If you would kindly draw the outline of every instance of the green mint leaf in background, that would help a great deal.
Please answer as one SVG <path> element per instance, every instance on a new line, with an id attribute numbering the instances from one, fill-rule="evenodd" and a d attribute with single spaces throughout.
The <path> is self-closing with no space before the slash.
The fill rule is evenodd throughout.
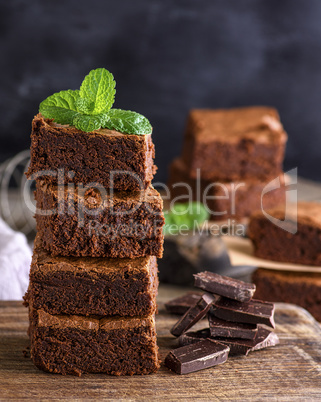
<path id="1" fill-rule="evenodd" d="M 64 91 L 61 91 L 50 96 L 42 102 L 40 104 L 39 108 L 39 112 L 46 118 L 50 119 L 54 119 L 57 123 L 62 124 L 72 124 L 74 118 L 78 113 L 76 102 L 79 97 L 79 91 L 68 90 Z"/>
<path id="2" fill-rule="evenodd" d="M 104 123 L 104 127 L 109 129 L 118 131 L 123 133 L 130 134 L 143 135 L 152 133 L 152 127 L 149 121 L 142 115 L 138 113 L 130 111 L 118 109 L 110 109 L 106 114 L 106 119 Z"/>
<path id="3" fill-rule="evenodd" d="M 165 235 L 179 233 L 180 229 L 185 230 L 193 230 L 196 225 L 202 225 L 205 221 L 209 219 L 209 214 L 207 210 L 203 204 L 199 202 L 190 202 L 186 203 L 179 203 L 175 204 L 172 210 L 164 212 L 165 220 L 164 233 Z"/>
<path id="4" fill-rule="evenodd" d="M 207 208 L 202 203 L 198 202 L 191 202 L 190 205 L 191 211 L 189 215 L 194 225 L 197 221 L 198 225 L 204 224 L 203 223 L 208 220 L 210 215 Z"/>
<path id="5" fill-rule="evenodd" d="M 78 129 L 87 132 L 91 132 L 100 128 L 101 128 L 102 121 L 101 123 L 101 117 L 99 116 L 94 116 L 78 114 L 74 117 L 73 121 L 73 125 Z"/>
<path id="6" fill-rule="evenodd" d="M 115 86 L 116 84 L 113 75 L 107 70 L 103 68 L 97 68 L 99 69 L 92 70 L 84 79 L 81 85 L 80 90 L 80 97 L 84 98 L 93 103 L 94 107 L 90 114 L 98 114 L 107 112 L 112 106 L 114 102 L 115 92 Z"/>

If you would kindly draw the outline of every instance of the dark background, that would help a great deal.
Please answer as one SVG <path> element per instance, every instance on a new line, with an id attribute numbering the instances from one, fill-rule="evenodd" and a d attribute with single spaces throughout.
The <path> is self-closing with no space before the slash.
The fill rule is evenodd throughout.
<path id="1" fill-rule="evenodd" d="M 321 151 L 321 0 L 194 0 L 188 1 L 144 0 L 92 1 L 78 0 L 16 0 L 6 1 L 0 0 L 0 69 L 1 77 L 0 162 L 29 146 L 30 123 L 42 100 L 56 91 L 78 88 L 84 76 L 93 68 L 105 67 L 113 73 L 117 82 L 116 107 L 134 110 L 147 116 L 153 125 L 159 171 L 156 180 L 166 180 L 168 163 L 181 151 L 183 129 L 188 109 L 195 107 L 207 107 L 211 108 L 261 104 L 277 106 L 289 137 L 284 169 L 299 167 L 299 175 L 321 181 L 320 161 Z"/>

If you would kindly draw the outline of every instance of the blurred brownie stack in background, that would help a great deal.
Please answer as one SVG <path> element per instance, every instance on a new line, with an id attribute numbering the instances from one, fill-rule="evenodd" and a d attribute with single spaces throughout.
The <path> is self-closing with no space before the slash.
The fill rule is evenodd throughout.
<path id="1" fill-rule="evenodd" d="M 317 320 L 321 322 L 321 275 L 319 267 L 321 266 L 321 204 L 314 202 L 298 202 L 298 204 L 288 204 L 286 210 L 278 206 L 265 212 L 279 221 L 272 222 L 265 217 L 262 212 L 257 212 L 252 215 L 249 223 L 248 234 L 254 245 L 254 254 L 261 259 L 280 262 L 280 270 L 261 268 L 257 269 L 253 274 L 252 279 L 256 286 L 255 297 L 260 298 L 262 297 L 269 301 L 276 301 L 296 304 L 308 310 Z M 282 263 L 297 264 L 294 270 L 282 270 Z M 315 272 L 310 272 L 312 267 Z"/>
<path id="2" fill-rule="evenodd" d="M 103 129 L 87 133 L 73 127 L 61 126 L 37 114 L 33 121 L 31 153 L 31 163 L 27 173 L 28 178 L 36 179 L 37 229 L 29 286 L 24 302 L 29 306 L 31 350 L 31 356 L 36 366 L 48 372 L 80 375 L 87 372 L 98 372 L 117 375 L 146 374 L 155 372 L 159 366 L 155 324 L 156 300 L 158 284 L 156 257 L 162 257 L 163 247 L 162 228 L 164 224 L 161 197 L 151 184 L 156 168 L 154 164 L 154 147 L 150 135 L 129 135 L 114 131 Z"/>
<path id="3" fill-rule="evenodd" d="M 283 202 L 285 198 L 282 167 L 287 136 L 280 121 L 278 113 L 274 108 L 257 106 L 224 110 L 193 110 L 189 113 L 185 133 L 182 155 L 174 160 L 170 166 L 169 177 L 169 186 L 171 193 L 171 199 L 180 202 L 187 202 L 191 193 L 193 199 L 201 202 L 207 206 L 211 213 L 211 219 L 218 221 L 233 219 L 239 220 L 250 215 L 255 210 L 261 209 L 261 197 L 263 193 L 263 207 L 268 208 Z M 268 183 L 275 179 L 280 181 L 280 186 L 270 191 L 266 191 Z"/>

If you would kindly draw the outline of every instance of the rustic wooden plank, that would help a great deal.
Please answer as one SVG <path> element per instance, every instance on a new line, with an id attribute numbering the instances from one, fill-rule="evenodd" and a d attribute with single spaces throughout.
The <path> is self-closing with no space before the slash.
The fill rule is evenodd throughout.
<path id="1" fill-rule="evenodd" d="M 304 310 L 298 307 L 286 304 L 277 304 L 276 313 L 276 331 L 280 338 L 280 345 L 273 348 L 255 352 L 246 357 L 232 357 L 224 365 L 183 376 L 175 375 L 162 366 L 157 374 L 148 376 L 116 377 L 101 375 L 84 375 L 80 378 L 76 377 L 55 375 L 42 372 L 33 366 L 31 360 L 23 356 L 23 351 L 28 345 L 27 329 L 28 323 L 27 310 L 18 302 L 0 302 L 0 396 L 1 400 L 16 399 L 63 399 L 67 398 L 88 399 L 110 399 L 185 400 L 198 398 L 202 400 L 284 400 L 308 400 L 321 398 L 321 329 L 317 322 Z M 176 346 L 176 340 L 170 335 L 169 330 L 178 317 L 167 315 L 163 307 L 163 302 L 187 290 L 163 285 L 160 289 L 159 312 L 157 319 L 158 341 L 162 358 L 167 354 L 168 350 Z M 205 320 L 198 326 L 205 326 Z"/>

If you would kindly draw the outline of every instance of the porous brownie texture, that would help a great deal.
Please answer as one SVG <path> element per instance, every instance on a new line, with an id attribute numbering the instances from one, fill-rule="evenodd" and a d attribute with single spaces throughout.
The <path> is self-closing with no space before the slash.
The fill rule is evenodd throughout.
<path id="1" fill-rule="evenodd" d="M 281 172 L 287 136 L 280 122 L 278 113 L 274 108 L 257 106 L 222 110 L 199 109 L 191 110 L 187 122 L 182 157 L 185 164 L 189 169 L 189 176 L 196 178 L 196 169 L 200 169 L 201 177 L 207 180 L 219 179 L 229 181 L 247 178 L 256 177 L 265 180 L 278 176 Z"/>
<path id="2" fill-rule="evenodd" d="M 273 222 L 269 219 L 261 212 L 254 213 L 250 219 L 248 230 L 248 235 L 252 241 L 254 246 L 254 253 L 257 257 L 276 261 L 318 266 L 321 265 L 321 204 L 310 202 L 299 202 L 297 205 L 297 214 L 295 205 L 287 205 L 286 214 L 284 208 L 275 207 L 264 212 L 269 215 L 277 221 Z M 275 222 L 283 226 L 278 226 Z"/>
<path id="3" fill-rule="evenodd" d="M 44 119 L 40 113 L 34 117 L 32 124 L 31 143 L 31 161 L 27 174 L 27 178 L 41 178 L 52 183 L 58 183 L 58 169 L 60 169 L 59 180 L 66 182 L 81 183 L 86 184 L 96 182 L 107 188 L 112 188 L 125 191 L 138 190 L 148 188 L 156 171 L 156 167 L 153 162 L 155 155 L 154 146 L 150 135 L 129 135 L 106 129 L 101 129 L 88 133 L 69 126 L 63 126 L 55 123 L 49 119 Z M 43 171 L 53 172 L 48 174 Z"/>
<path id="4" fill-rule="evenodd" d="M 193 178 L 189 176 L 189 171 L 182 159 L 178 158 L 170 164 L 169 179 L 168 185 L 169 187 L 171 200 L 179 202 L 186 202 L 190 200 L 202 202 L 209 209 L 212 221 L 220 221 L 228 219 L 234 219 L 238 220 L 250 216 L 255 210 L 261 210 L 261 199 L 264 211 L 277 205 L 284 205 L 285 201 L 285 194 L 284 179 L 283 175 L 278 176 L 280 183 L 280 187 L 263 195 L 263 191 L 269 183 L 269 181 L 265 181 L 252 177 L 252 178 L 228 182 L 220 180 L 203 180 L 199 178 Z"/>
<path id="5" fill-rule="evenodd" d="M 30 274 L 29 288 L 25 298 L 26 303 L 31 305 L 36 309 L 42 309 L 51 314 L 64 314 L 106 316 L 147 316 L 156 313 L 156 299 L 158 283 L 156 257 L 152 256 L 133 259 L 119 259 L 75 257 L 54 257 L 43 249 L 38 235 L 36 239 Z"/>
<path id="6" fill-rule="evenodd" d="M 150 374 L 156 372 L 159 366 L 154 317 L 150 316 L 145 318 L 139 317 L 127 318 L 129 317 L 103 318 L 99 319 L 79 316 L 50 315 L 42 310 L 36 310 L 30 308 L 30 324 L 31 356 L 35 365 L 42 370 L 53 373 L 79 375 L 86 373 L 102 373 L 116 375 Z"/>
<path id="7" fill-rule="evenodd" d="M 37 180 L 35 197 L 37 202 L 36 218 L 38 231 L 42 240 L 43 247 L 53 255 L 85 257 L 136 258 L 151 255 L 161 257 L 163 250 L 163 237 L 162 228 L 165 222 L 162 210 L 163 206 L 162 200 L 158 192 L 151 186 L 146 191 L 102 193 L 96 188 L 88 188 L 86 191 L 78 186 L 56 186 Z"/>
<path id="8" fill-rule="evenodd" d="M 256 286 L 256 290 L 255 297 L 273 302 L 282 302 L 296 304 L 306 309 L 319 321 L 321 321 L 321 273 L 296 272 L 271 270 L 259 268 L 253 274 L 252 279 Z"/>

